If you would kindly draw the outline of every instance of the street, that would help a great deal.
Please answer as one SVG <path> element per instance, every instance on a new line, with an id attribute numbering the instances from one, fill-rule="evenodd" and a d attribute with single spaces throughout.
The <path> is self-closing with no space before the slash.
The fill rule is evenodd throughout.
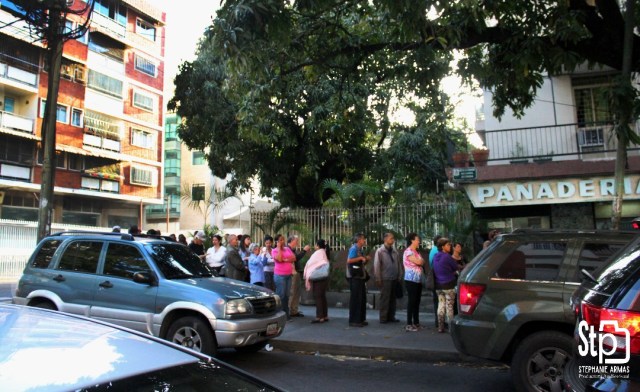
<path id="1" fill-rule="evenodd" d="M 514 389 L 507 367 L 496 364 L 495 366 L 465 363 L 422 363 L 379 360 L 327 355 L 316 355 L 312 353 L 294 353 L 282 352 L 277 350 L 269 352 L 263 351 L 253 354 L 242 354 L 229 350 L 224 350 L 218 357 L 224 361 L 253 374 L 283 389 L 293 391 L 313 391 L 322 390 L 354 392 L 359 391 L 495 391 L 510 391 Z"/>
<path id="2" fill-rule="evenodd" d="M 15 281 L 0 281 L 0 302 L 5 301 L 6 301 L 8 298 L 9 302 L 17 285 L 17 280 Z"/>

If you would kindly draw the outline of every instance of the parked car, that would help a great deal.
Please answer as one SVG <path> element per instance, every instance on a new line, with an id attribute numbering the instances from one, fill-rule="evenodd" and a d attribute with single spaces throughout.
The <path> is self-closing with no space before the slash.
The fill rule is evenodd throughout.
<path id="1" fill-rule="evenodd" d="M 192 391 L 278 391 L 279 389 L 238 369 L 207 356 L 148 335 L 78 316 L 9 304 L 0 304 L 0 391 L 68 391 L 72 390 L 95 391 L 107 390 L 112 391 L 187 390 Z"/>
<path id="2" fill-rule="evenodd" d="M 40 242 L 30 258 L 17 287 L 13 301 L 17 304 L 52 309 L 102 320 L 163 338 L 209 355 L 215 355 L 218 347 L 233 347 L 240 351 L 256 351 L 265 346 L 268 341 L 282 333 L 286 320 L 279 297 L 268 289 L 234 280 L 212 276 L 208 267 L 184 245 L 156 238 L 135 237 L 128 234 L 109 233 L 66 232 L 47 237 Z"/>
<path id="3" fill-rule="evenodd" d="M 591 273 L 586 271 L 583 281 L 572 297 L 570 303 L 577 316 L 573 357 L 567 367 L 567 375 L 566 380 L 569 390 L 580 391 L 640 391 L 640 241 L 635 241 L 610 263 Z"/>
<path id="4" fill-rule="evenodd" d="M 458 313 L 451 326 L 451 332 L 456 348 L 464 354 L 502 362 L 510 364 L 513 382 L 518 391 L 556 391 L 562 384 L 564 368 L 571 354 L 575 317 L 569 305 L 569 298 L 580 282 L 580 270 L 593 271 L 638 236 L 637 232 L 537 230 L 518 230 L 510 234 L 501 235 L 472 261 L 460 275 L 458 283 Z"/>

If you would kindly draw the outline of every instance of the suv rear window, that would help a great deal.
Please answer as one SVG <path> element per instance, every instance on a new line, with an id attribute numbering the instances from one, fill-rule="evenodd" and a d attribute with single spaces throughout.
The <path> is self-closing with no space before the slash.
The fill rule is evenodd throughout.
<path id="1" fill-rule="evenodd" d="M 503 279 L 511 279 L 535 281 L 553 281 L 557 280 L 561 264 L 567 248 L 567 242 L 561 242 L 541 241 L 539 242 L 529 242 L 519 244 L 505 259 L 496 272 L 495 277 Z"/>
<path id="2" fill-rule="evenodd" d="M 68 246 L 64 251 L 64 253 L 61 258 L 57 269 L 77 272 L 96 273 L 98 263 L 101 250 L 102 250 L 103 242 L 90 241 L 76 241 Z"/>
<path id="3" fill-rule="evenodd" d="M 580 282 L 582 276 L 581 275 L 580 271 L 585 270 L 591 273 L 602 266 L 605 261 L 620 250 L 625 247 L 626 243 L 599 243 L 587 242 L 581 250 L 578 262 L 578 268 L 575 275 L 571 280 L 575 282 Z"/>
<path id="4" fill-rule="evenodd" d="M 35 256 L 31 264 L 32 267 L 36 268 L 40 268 L 47 269 L 55 252 L 58 248 L 62 241 L 58 240 L 46 240 L 42 245 Z"/>

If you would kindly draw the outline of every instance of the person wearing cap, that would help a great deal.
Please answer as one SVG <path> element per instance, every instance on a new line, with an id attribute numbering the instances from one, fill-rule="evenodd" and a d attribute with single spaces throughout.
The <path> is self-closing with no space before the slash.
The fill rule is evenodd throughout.
<path id="1" fill-rule="evenodd" d="M 205 232 L 199 231 L 195 233 L 192 241 L 188 246 L 201 260 L 205 260 L 206 255 L 205 254 L 204 242 L 206 239 Z"/>
<path id="2" fill-rule="evenodd" d="M 121 227 L 119 225 L 115 225 L 114 227 L 113 225 L 112 232 L 116 233 L 120 233 L 121 231 Z"/>

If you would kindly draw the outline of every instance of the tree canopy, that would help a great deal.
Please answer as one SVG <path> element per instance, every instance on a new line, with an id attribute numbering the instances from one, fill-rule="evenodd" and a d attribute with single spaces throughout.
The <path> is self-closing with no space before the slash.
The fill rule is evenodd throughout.
<path id="1" fill-rule="evenodd" d="M 197 60 L 183 64 L 176 80 L 176 94 L 170 104 L 185 119 L 179 133 L 190 148 L 210 148 L 208 156 L 213 173 L 221 177 L 231 174 L 231 188 L 246 189 L 251 178 L 259 179 L 264 194 L 275 193 L 284 205 L 315 206 L 328 198 L 321 185 L 330 178 L 340 183 L 361 181 L 366 174 L 389 187 L 399 189 L 417 184 L 429 190 L 442 177 L 446 146 L 452 132 L 447 123 L 448 106 L 439 89 L 440 80 L 451 71 L 450 66 L 455 50 L 464 53 L 456 71 L 468 82 L 479 81 L 480 85 L 493 91 L 495 114 L 500 116 L 508 106 L 518 115 L 532 103 L 546 73 L 568 72 L 583 63 L 599 63 L 619 70 L 622 64 L 623 32 L 622 14 L 616 0 L 516 1 L 344 0 L 226 0 L 200 45 Z M 390 117 L 394 104 L 411 100 L 417 121 L 415 125 L 396 125 Z M 638 68 L 639 50 L 634 50 L 634 70 Z M 640 40 L 634 35 L 634 47 L 640 48 Z"/>

